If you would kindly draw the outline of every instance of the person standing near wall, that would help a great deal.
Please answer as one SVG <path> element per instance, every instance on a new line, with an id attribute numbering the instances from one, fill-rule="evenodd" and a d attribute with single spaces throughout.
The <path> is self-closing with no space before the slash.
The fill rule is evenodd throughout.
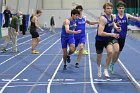
<path id="1" fill-rule="evenodd" d="M 12 17 L 10 25 L 10 29 L 8 31 L 8 35 L 5 39 L 4 45 L 3 46 L 2 51 L 4 52 L 8 51 L 5 49 L 7 48 L 7 44 L 8 44 L 10 40 L 14 43 L 13 44 L 12 52 L 17 52 L 17 42 L 18 30 L 20 21 L 19 17 L 20 18 L 21 15 L 22 17 L 22 13 L 23 12 L 19 11 L 18 12 L 16 15 Z"/>
<path id="2" fill-rule="evenodd" d="M 4 15 L 4 22 L 3 27 L 9 27 L 10 25 L 10 17 L 12 17 L 12 15 L 10 9 L 7 7 L 9 6 L 7 6 L 3 13 Z"/>
<path id="3" fill-rule="evenodd" d="M 21 22 L 22 20 L 21 28 L 22 34 L 25 35 L 26 33 L 26 15 L 24 15 L 23 14 L 22 18 Z"/>
<path id="4" fill-rule="evenodd" d="M 54 29 L 55 24 L 54 19 L 54 15 L 52 15 L 50 21 L 50 30 L 51 32 L 55 32 L 55 27 Z"/>
<path id="5" fill-rule="evenodd" d="M 36 10 L 36 13 L 30 17 L 30 23 L 31 21 L 30 28 L 30 33 L 32 37 L 32 54 L 39 54 L 39 53 L 36 49 L 36 47 L 39 43 L 40 39 L 39 35 L 37 31 L 37 28 L 41 30 L 42 31 L 44 30 L 40 28 L 38 18 L 39 17 L 41 16 L 42 12 L 41 10 Z"/>

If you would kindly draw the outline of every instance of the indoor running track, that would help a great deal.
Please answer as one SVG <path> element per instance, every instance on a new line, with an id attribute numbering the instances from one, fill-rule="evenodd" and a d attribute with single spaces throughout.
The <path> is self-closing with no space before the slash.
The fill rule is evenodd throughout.
<path id="1" fill-rule="evenodd" d="M 62 52 L 60 38 L 61 29 L 56 29 L 56 33 L 52 33 L 48 31 L 40 32 L 41 41 L 37 47 L 41 54 L 31 54 L 31 37 L 28 32 L 26 36 L 18 35 L 18 47 L 19 53 L 11 53 L 11 42 L 8 48 L 8 53 L 0 53 L 0 93 L 139 93 L 138 88 L 139 90 L 140 74 L 140 61 L 139 63 L 140 57 L 140 42 L 134 38 L 127 36 L 126 44 L 114 69 L 114 74 L 111 74 L 111 78 L 106 78 L 102 74 L 102 78 L 98 78 L 97 73 L 96 57 L 95 46 L 95 41 L 96 29 L 92 28 L 87 30 L 87 39 L 86 48 L 89 52 L 89 55 L 83 55 L 80 64 L 80 68 L 75 68 L 75 64 L 77 55 L 73 54 L 71 57 L 71 63 L 68 64 L 68 69 L 63 71 L 63 67 Z M 105 62 L 106 52 L 103 52 L 102 67 L 104 67 Z M 1 47 L 3 43 L 3 39 L 0 40 Z M 103 73 L 103 68 L 102 71 Z"/>

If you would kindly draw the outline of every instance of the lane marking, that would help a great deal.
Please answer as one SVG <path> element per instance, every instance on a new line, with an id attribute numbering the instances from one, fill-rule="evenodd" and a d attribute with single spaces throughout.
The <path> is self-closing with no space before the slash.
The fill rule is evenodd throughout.
<path id="1" fill-rule="evenodd" d="M 30 81 L 27 79 L 14 79 L 13 82 L 18 81 Z M 1 81 L 8 82 L 12 79 L 1 79 Z"/>
<path id="2" fill-rule="evenodd" d="M 23 39 L 32 35 L 27 35 L 25 36 L 24 36 L 20 38 L 17 39 L 18 42 L 20 39 Z M 1 44 L 1 46 L 3 45 L 5 44 Z M 11 40 L 10 43 L 12 43 Z"/>
<path id="3" fill-rule="evenodd" d="M 93 79 L 96 81 L 113 81 L 116 82 L 114 81 L 118 82 L 123 80 L 121 79 Z"/>
<path id="4" fill-rule="evenodd" d="M 61 81 L 67 82 L 67 81 L 71 82 L 75 82 L 77 80 L 73 79 L 53 79 L 52 81 L 55 82 L 61 82 L 59 81 L 63 82 Z M 51 80 L 52 79 L 48 79 L 48 82 L 50 82 Z"/>
<path id="5" fill-rule="evenodd" d="M 22 51 L 19 53 L 13 56 L 2 62 L 0 62 L 0 66 L 4 64 L 10 60 L 21 54 L 26 51 L 30 49 L 32 47 L 30 47 L 28 48 L 23 51 Z M 39 44 L 52 37 L 53 36 L 55 35 L 53 35 L 41 41 Z"/>
<path id="6" fill-rule="evenodd" d="M 43 54 L 47 51 L 52 47 L 56 44 L 55 43 L 56 43 L 61 40 L 59 38 L 57 41 L 49 47 L 42 53 L 36 58 L 28 65 L 15 76 L 8 82 L 6 83 L 0 91 L 0 93 L 3 93 L 6 87 L 15 79 L 21 74 L 30 66 L 35 62 L 36 62 L 36 60 L 40 58 L 42 55 Z"/>
<path id="7" fill-rule="evenodd" d="M 54 62 L 58 56 L 55 56 L 51 62 L 49 64 L 44 71 L 39 77 L 36 82 L 37 83 L 33 83 L 35 84 L 29 89 L 27 93 L 32 93 L 32 90 L 36 87 L 38 83 L 43 77 L 46 73 L 47 71 Z M 58 53 L 58 55 L 61 51 L 61 48 Z"/>
<path id="8" fill-rule="evenodd" d="M 50 90 L 51 85 L 53 81 L 53 80 L 55 77 L 63 61 L 63 58 L 62 58 L 55 71 L 53 75 L 48 84 L 47 89 L 47 93 L 51 93 Z"/>
<path id="9" fill-rule="evenodd" d="M 122 60 L 118 59 L 118 62 L 121 67 L 124 71 L 127 76 L 132 82 L 136 88 L 140 91 L 140 86 L 139 81 L 138 83 L 135 79 L 124 65 L 121 61 Z"/>
<path id="10" fill-rule="evenodd" d="M 78 85 L 78 84 L 82 84 L 82 85 L 86 83 L 86 84 L 91 84 L 91 82 L 53 82 L 52 85 L 56 85 L 57 86 L 57 85 Z M 8 89 L 9 87 L 31 87 L 34 86 L 34 84 L 35 82 L 20 82 L 20 83 L 22 83 L 22 84 L 19 84 L 19 85 L 13 85 L 13 86 L 10 85 L 10 86 L 7 86 Z M 124 82 L 108 82 L 106 81 L 106 82 L 100 82 L 100 81 L 99 82 L 94 82 L 94 84 L 132 84 L 132 82 L 125 82 L 125 81 Z M 48 82 L 40 82 L 36 86 L 45 86 L 48 85 Z M 17 82 L 14 83 L 14 84 L 17 84 Z M 23 83 L 25 83 L 26 85 L 24 85 Z M 0 88 L 2 88 L 1 86 Z M 19 83 L 19 82 L 18 82 Z"/>
<path id="11" fill-rule="evenodd" d="M 90 57 L 91 59 L 90 54 L 89 41 L 88 32 L 86 35 L 87 37 L 87 41 L 88 49 L 89 55 L 88 53 L 89 65 L 90 75 L 90 79 L 92 88 L 95 93 L 98 93 L 97 89 L 96 89 L 93 81 L 92 68 L 91 64 L 91 60 Z"/>
<path id="12" fill-rule="evenodd" d="M 140 54 L 140 51 L 130 45 L 126 43 L 126 44 L 130 49 L 139 54 Z"/>
<path id="13" fill-rule="evenodd" d="M 26 57 L 24 57 L 23 59 L 11 66 L 7 69 L 5 71 L 1 72 L 1 74 L 0 75 L 4 74 L 6 72 L 18 64 L 20 64 L 22 61 L 24 61 L 24 63 L 26 58 L 28 58 L 30 56 L 30 54 L 29 55 L 26 55 Z M 39 55 L 33 55 L 33 56 L 39 56 L 40 54 Z M 43 47 L 44 45 L 39 48 Z M 48 44 L 48 42 L 46 44 Z M 24 56 L 23 54 L 22 56 Z M 28 63 L 27 61 L 26 63 Z M 44 40 L 43 41 L 44 41 Z M 50 41 L 49 42 L 50 42 Z M 32 54 L 31 55 L 32 55 Z M 44 54 L 43 54 L 44 55 Z M 6 75 L 6 74 L 5 74 Z"/>

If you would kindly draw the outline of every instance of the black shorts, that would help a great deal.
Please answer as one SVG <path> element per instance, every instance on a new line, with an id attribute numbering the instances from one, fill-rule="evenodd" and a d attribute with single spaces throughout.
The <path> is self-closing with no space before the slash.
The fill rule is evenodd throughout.
<path id="1" fill-rule="evenodd" d="M 32 37 L 32 38 L 36 38 L 40 36 L 39 35 L 37 31 L 36 32 L 36 28 L 30 28 L 30 33 Z"/>
<path id="2" fill-rule="evenodd" d="M 104 46 L 105 48 L 110 44 L 112 44 L 112 39 L 110 39 L 102 41 L 96 40 L 95 44 L 96 50 L 97 55 L 98 54 L 101 54 L 103 52 Z"/>
<path id="3" fill-rule="evenodd" d="M 125 39 L 124 39 L 118 38 L 120 39 L 113 39 L 113 44 L 116 43 L 120 44 L 119 45 L 119 51 L 122 51 L 123 48 L 125 43 Z"/>

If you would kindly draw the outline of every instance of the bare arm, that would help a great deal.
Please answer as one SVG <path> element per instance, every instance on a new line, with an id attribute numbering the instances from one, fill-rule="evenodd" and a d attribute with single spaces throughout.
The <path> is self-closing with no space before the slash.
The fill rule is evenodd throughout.
<path id="1" fill-rule="evenodd" d="M 86 23 L 90 25 L 94 25 L 100 23 L 98 21 L 92 22 L 88 20 L 86 20 Z"/>
<path id="2" fill-rule="evenodd" d="M 139 21 L 140 21 L 140 17 L 136 17 L 129 14 L 126 14 L 127 18 L 132 20 Z"/>
<path id="3" fill-rule="evenodd" d="M 44 31 L 39 25 L 38 19 L 35 15 L 33 18 L 33 19 L 35 23 L 35 26 L 42 31 Z"/>
<path id="4" fill-rule="evenodd" d="M 64 23 L 65 28 L 66 32 L 66 33 L 73 34 L 77 34 L 81 32 L 81 30 L 77 31 L 70 30 L 69 27 L 70 22 L 67 18 Z"/>
<path id="5" fill-rule="evenodd" d="M 99 20 L 98 34 L 100 36 L 109 36 L 117 38 L 119 36 L 117 34 L 113 33 L 108 33 L 104 31 L 105 26 L 107 22 L 107 21 L 102 15 Z"/>
<path id="6" fill-rule="evenodd" d="M 99 20 L 98 35 L 101 36 L 111 36 L 110 33 L 105 32 L 104 30 L 106 23 L 107 23 L 105 18 L 102 16 L 101 16 Z"/>
<path id="7" fill-rule="evenodd" d="M 35 23 L 35 26 L 40 29 L 39 22 L 38 23 L 38 19 L 35 15 L 33 18 L 33 19 Z"/>

